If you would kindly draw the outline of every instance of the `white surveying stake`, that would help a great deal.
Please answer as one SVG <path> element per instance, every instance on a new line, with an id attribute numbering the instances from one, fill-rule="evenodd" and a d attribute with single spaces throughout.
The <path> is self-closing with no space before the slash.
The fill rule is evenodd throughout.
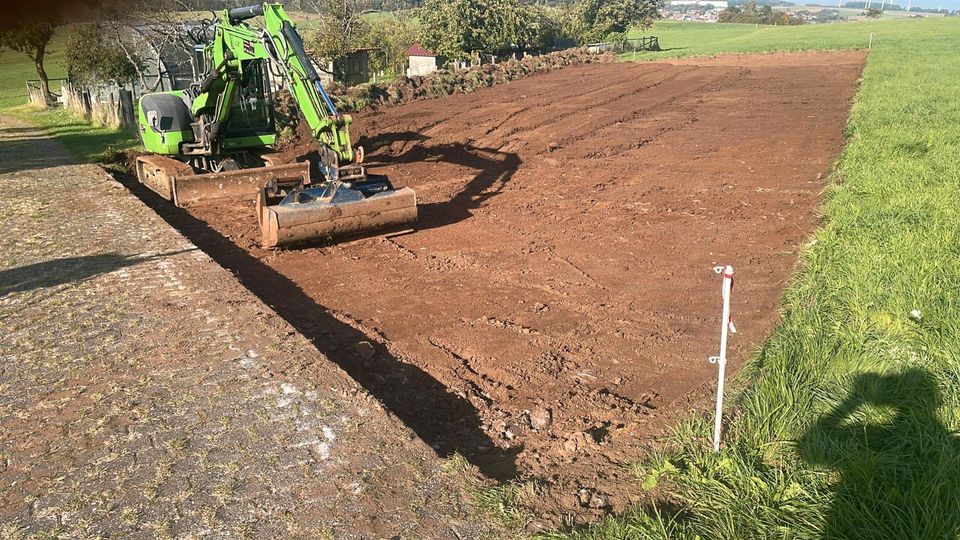
<path id="1" fill-rule="evenodd" d="M 718 380 L 713 443 L 714 452 L 719 451 L 721 430 L 723 397 L 728 333 L 736 333 L 736 329 L 730 318 L 730 299 L 733 282 L 734 269 L 731 265 L 713 267 L 714 272 L 722 275 L 723 279 L 722 284 L 722 322 L 719 355 L 709 357 L 710 363 L 718 364 Z"/>

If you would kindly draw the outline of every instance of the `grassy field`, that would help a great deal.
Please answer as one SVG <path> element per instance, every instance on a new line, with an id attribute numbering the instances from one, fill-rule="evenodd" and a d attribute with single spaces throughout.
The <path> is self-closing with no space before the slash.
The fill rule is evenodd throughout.
<path id="1" fill-rule="evenodd" d="M 743 24 L 712 24 L 665 21 L 656 23 L 652 28 L 644 32 L 635 31 L 629 36 L 653 35 L 659 37 L 661 52 L 638 53 L 638 59 L 659 59 L 727 53 L 849 49 L 868 48 L 872 32 L 874 47 L 885 49 L 894 46 L 920 46 L 923 41 L 941 38 L 960 28 L 960 19 L 926 19 L 869 21 L 784 27 Z"/>
<path id="2" fill-rule="evenodd" d="M 27 98 L 25 81 L 38 79 L 33 62 L 25 54 L 5 48 L 0 48 L 0 109 L 8 108 L 25 104 Z M 63 60 L 65 40 L 64 33 L 56 34 L 49 46 L 45 66 L 49 78 L 61 78 L 67 76 Z"/>
<path id="3" fill-rule="evenodd" d="M 639 538 L 956 538 L 960 527 L 960 298 L 960 73 L 955 64 L 960 44 L 960 18 L 782 28 L 658 25 L 651 33 L 662 36 L 665 46 L 685 46 L 690 54 L 857 46 L 871 30 L 877 36 L 848 125 L 848 144 L 840 157 L 823 208 L 825 224 L 805 248 L 802 269 L 784 295 L 781 326 L 739 376 L 741 392 L 730 399 L 728 425 L 721 453 L 710 452 L 711 418 L 697 418 L 679 425 L 662 452 L 642 467 L 638 479 L 664 504 L 607 520 L 589 529 L 553 534 L 550 538 L 604 539 Z"/>
<path id="4" fill-rule="evenodd" d="M 68 111 L 61 109 L 42 110 L 26 105 L 25 80 L 38 78 L 32 62 L 25 54 L 7 49 L 0 49 L 0 113 L 13 115 L 42 127 L 55 136 L 81 161 L 99 161 L 112 151 L 134 147 L 139 144 L 136 136 L 131 133 L 105 127 L 97 126 L 71 115 Z M 53 39 L 48 49 L 45 65 L 49 78 L 65 77 L 63 57 L 65 43 L 65 33 L 58 33 Z M 57 91 L 60 86 L 51 84 L 52 91 Z"/>

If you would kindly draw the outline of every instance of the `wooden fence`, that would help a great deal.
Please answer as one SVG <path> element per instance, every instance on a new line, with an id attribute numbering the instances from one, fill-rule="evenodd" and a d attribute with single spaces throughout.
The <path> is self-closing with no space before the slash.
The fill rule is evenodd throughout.
<path id="1" fill-rule="evenodd" d="M 120 88 L 114 92 L 99 93 L 75 87 L 68 83 L 63 92 L 63 102 L 65 107 L 76 115 L 82 117 L 95 124 L 117 128 L 135 128 L 136 124 L 133 101 L 133 92 Z"/>
<path id="2" fill-rule="evenodd" d="M 26 80 L 27 102 L 30 104 L 42 107 L 46 105 L 46 101 L 41 90 L 41 85 L 39 80 Z M 49 90 L 55 99 L 60 100 L 63 92 L 63 88 L 67 85 L 67 79 L 63 78 L 48 78 L 48 84 Z"/>

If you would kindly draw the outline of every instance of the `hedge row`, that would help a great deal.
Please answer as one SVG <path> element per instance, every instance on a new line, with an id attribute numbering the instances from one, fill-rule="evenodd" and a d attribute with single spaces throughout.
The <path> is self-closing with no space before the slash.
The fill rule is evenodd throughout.
<path id="1" fill-rule="evenodd" d="M 570 49 L 537 56 L 530 56 L 520 60 L 514 59 L 502 63 L 481 65 L 454 71 L 440 70 L 425 76 L 400 76 L 387 83 L 375 83 L 358 85 L 347 89 L 340 83 L 329 85 L 328 90 L 340 111 L 358 111 L 369 106 L 394 105 L 422 99 L 459 93 L 469 93 L 479 88 L 492 86 L 524 77 L 532 73 L 549 71 L 575 64 L 616 62 L 619 58 L 613 53 L 592 54 L 583 49 Z"/>

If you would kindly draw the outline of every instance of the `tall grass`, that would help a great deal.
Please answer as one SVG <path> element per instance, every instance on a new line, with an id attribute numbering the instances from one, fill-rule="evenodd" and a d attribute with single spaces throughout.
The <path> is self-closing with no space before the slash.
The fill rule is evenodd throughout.
<path id="1" fill-rule="evenodd" d="M 745 388 L 734 400 L 721 453 L 711 453 L 709 419 L 696 418 L 679 426 L 662 453 L 646 464 L 647 485 L 668 505 L 611 518 L 591 528 L 547 535 L 552 538 L 606 539 L 617 538 L 872 538 L 956 538 L 960 529 L 960 295 L 960 20 L 940 19 L 776 29 L 723 38 L 737 50 L 764 50 L 779 31 L 787 49 L 815 35 L 830 49 L 846 42 L 852 29 L 871 28 L 881 36 L 870 55 L 848 125 L 848 143 L 840 158 L 823 209 L 825 224 L 804 250 L 803 268 L 784 294 L 781 325 L 740 376 Z"/>

